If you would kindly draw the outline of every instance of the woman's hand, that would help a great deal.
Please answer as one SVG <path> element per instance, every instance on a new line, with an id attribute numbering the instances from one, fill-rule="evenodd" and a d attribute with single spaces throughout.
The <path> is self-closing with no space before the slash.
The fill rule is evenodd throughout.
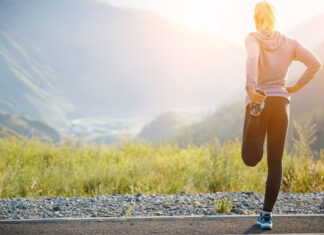
<path id="1" fill-rule="evenodd" d="M 261 104 L 266 98 L 266 96 L 260 94 L 253 88 L 247 87 L 247 92 L 250 98 L 250 106 L 252 109 L 252 103 Z"/>
<path id="2" fill-rule="evenodd" d="M 295 86 L 284 86 L 284 88 L 289 92 L 287 93 L 292 94 L 296 92 L 301 88 L 297 87 L 297 85 L 293 85 Z"/>

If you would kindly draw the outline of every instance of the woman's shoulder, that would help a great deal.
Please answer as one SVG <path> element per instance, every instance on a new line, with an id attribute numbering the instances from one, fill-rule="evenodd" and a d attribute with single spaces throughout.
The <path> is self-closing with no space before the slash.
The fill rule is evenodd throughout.
<path id="1" fill-rule="evenodd" d="M 256 37 L 256 33 L 258 32 L 249 32 L 245 37 L 244 42 L 247 43 L 252 42 L 256 42 L 257 41 Z"/>
<path id="2" fill-rule="evenodd" d="M 279 40 L 285 40 L 292 46 L 294 46 L 301 43 L 300 41 L 295 38 L 295 37 L 290 35 L 283 31 L 279 30 L 274 30 L 273 33 L 274 34 L 276 38 L 282 38 Z M 245 43 L 253 41 L 258 41 L 258 38 L 263 37 L 261 36 L 262 32 L 256 31 L 251 31 L 250 33 L 249 31 L 245 37 Z M 266 30 L 265 32 L 267 32 Z"/>
<path id="3" fill-rule="evenodd" d="M 249 33 L 245 36 L 245 40 L 251 38 L 255 38 L 255 34 L 258 32 L 252 31 L 251 32 L 247 32 Z"/>
<path id="4" fill-rule="evenodd" d="M 293 44 L 300 43 L 300 41 L 296 38 L 294 36 L 290 35 L 285 32 L 281 31 L 279 31 L 282 36 L 289 42 Z"/>
<path id="5" fill-rule="evenodd" d="M 286 42 L 283 44 L 293 52 L 294 51 L 295 51 L 298 45 L 302 43 L 293 36 L 283 31 L 278 31 L 284 42 Z"/>
<path id="6" fill-rule="evenodd" d="M 254 31 L 248 32 L 246 36 L 245 35 L 245 39 L 250 38 L 254 38 L 261 35 L 266 34 L 270 35 L 269 34 L 269 33 L 275 35 L 279 35 L 286 38 L 294 40 L 295 38 L 289 35 L 283 31 L 279 30 L 275 30 L 271 31 L 264 30 L 262 31 Z"/>
<path id="7" fill-rule="evenodd" d="M 286 40 L 294 42 L 292 41 L 296 41 L 296 38 L 295 37 L 288 34 L 284 32 L 280 32 L 285 38 Z"/>

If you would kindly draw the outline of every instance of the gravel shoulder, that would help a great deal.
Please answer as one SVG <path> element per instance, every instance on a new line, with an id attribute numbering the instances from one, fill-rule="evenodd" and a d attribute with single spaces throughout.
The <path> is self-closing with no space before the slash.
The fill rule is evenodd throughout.
<path id="1" fill-rule="evenodd" d="M 243 192 L 240 191 L 228 193 L 222 192 L 203 194 L 175 194 L 171 195 L 157 194 L 120 194 L 104 195 L 92 197 L 72 197 L 68 198 L 56 197 L 28 198 L 0 199 L 0 220 L 38 219 L 61 218 L 68 218 L 125 217 L 156 216 L 204 216 L 225 215 L 219 211 L 215 210 L 214 200 L 220 201 L 227 199 L 233 205 L 228 215 L 258 215 L 262 208 L 264 198 L 264 194 L 254 193 L 253 191 Z M 283 193 L 279 195 L 273 211 L 273 215 L 297 214 L 324 214 L 324 192 L 306 194 L 296 193 Z"/>

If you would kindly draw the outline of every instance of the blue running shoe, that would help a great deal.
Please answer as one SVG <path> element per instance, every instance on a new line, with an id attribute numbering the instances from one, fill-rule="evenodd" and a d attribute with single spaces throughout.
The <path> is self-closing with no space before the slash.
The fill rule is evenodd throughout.
<path id="1" fill-rule="evenodd" d="M 266 215 L 262 216 L 260 224 L 260 228 L 263 229 L 272 229 L 272 216 L 270 215 Z"/>
<path id="2" fill-rule="evenodd" d="M 260 227 L 262 219 L 263 218 L 262 213 L 261 213 L 257 220 L 257 225 L 259 225 Z"/>

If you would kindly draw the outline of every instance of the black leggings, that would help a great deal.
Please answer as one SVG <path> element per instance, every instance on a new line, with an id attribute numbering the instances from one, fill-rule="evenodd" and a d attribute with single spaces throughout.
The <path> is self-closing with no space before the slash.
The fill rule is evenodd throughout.
<path id="1" fill-rule="evenodd" d="M 282 177 L 282 160 L 288 125 L 289 117 L 289 107 L 290 102 L 284 97 L 273 97 L 271 96 L 266 98 L 265 102 L 265 106 L 260 116 L 256 117 L 250 115 L 250 105 L 246 105 L 242 145 L 242 159 L 247 166 L 255 166 L 262 159 L 263 153 L 263 147 L 266 134 L 267 136 L 267 156 L 268 174 L 266 184 L 265 196 L 263 210 L 272 212 L 273 207 L 277 199 L 280 189 Z"/>

